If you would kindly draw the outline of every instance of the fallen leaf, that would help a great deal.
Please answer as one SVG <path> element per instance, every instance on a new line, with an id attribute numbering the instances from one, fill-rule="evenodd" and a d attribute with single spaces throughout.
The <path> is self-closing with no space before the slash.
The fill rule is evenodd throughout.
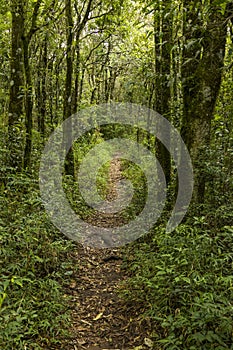
<path id="1" fill-rule="evenodd" d="M 87 324 L 91 326 L 93 325 L 89 322 L 85 320 L 81 320 L 83 319 L 79 320 L 83 323 Z"/>
<path id="2" fill-rule="evenodd" d="M 96 321 L 100 319 L 103 315 L 103 312 L 100 313 L 92 320 Z"/>
<path id="3" fill-rule="evenodd" d="M 153 348 L 153 341 L 152 340 L 148 338 L 144 338 L 144 344 L 150 348 Z"/>
<path id="4" fill-rule="evenodd" d="M 71 281 L 70 285 L 68 286 L 72 289 L 75 289 L 76 287 L 76 281 Z"/>
<path id="5" fill-rule="evenodd" d="M 87 329 L 83 327 L 76 327 L 76 330 L 80 332 L 86 331 Z"/>

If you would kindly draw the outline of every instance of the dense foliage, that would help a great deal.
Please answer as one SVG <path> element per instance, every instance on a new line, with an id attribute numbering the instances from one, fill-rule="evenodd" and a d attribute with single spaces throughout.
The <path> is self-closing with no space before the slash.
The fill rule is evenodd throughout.
<path id="1" fill-rule="evenodd" d="M 156 350 L 160 345 L 165 349 L 232 349 L 232 236 L 232 227 L 227 226 L 221 229 L 210 230 L 206 228 L 205 218 L 200 219 L 196 218 L 192 224 L 181 225 L 176 231 L 171 234 L 166 233 L 162 226 L 155 230 L 152 242 L 142 244 L 135 254 L 134 260 L 130 265 L 133 276 L 129 282 L 127 289 L 124 293 L 127 298 L 145 304 L 147 308 L 146 316 L 150 317 L 154 326 L 153 338 Z"/>
<path id="2" fill-rule="evenodd" d="M 7 186 L 1 192 L 1 203 L 2 207 L 0 228 L 1 234 L 1 258 L 0 263 L 1 271 L 0 294 L 0 335 L 0 345 L 2 349 L 23 349 L 27 348 L 40 349 L 44 348 L 48 345 L 59 343 L 64 337 L 69 324 L 69 313 L 68 300 L 63 296 L 64 292 L 61 287 L 66 285 L 66 275 L 75 268 L 69 258 L 72 244 L 55 231 L 53 226 L 48 219 L 41 205 L 37 183 L 34 179 L 22 174 L 21 176 L 17 175 L 8 178 Z"/>
<path id="3" fill-rule="evenodd" d="M 91 208 L 86 205 L 75 182 L 79 165 L 92 147 L 113 137 L 129 138 L 143 145 L 156 155 L 164 171 L 168 189 L 168 196 L 163 215 L 149 234 L 126 248 L 126 266 L 132 276 L 122 290 L 122 295 L 129 300 L 143 305 L 153 325 L 152 339 L 155 349 L 233 349 L 233 297 L 232 293 L 233 243 L 233 207 L 232 203 L 233 183 L 233 95 L 232 34 L 233 2 L 226 0 L 161 0 L 155 1 L 127 0 L 123 1 L 71 0 L 3 0 L 0 5 L 0 128 L 0 199 L 1 207 L 0 230 L 0 349 L 58 349 L 68 333 L 70 319 L 68 302 L 64 290 L 75 268 L 71 255 L 72 249 L 79 249 L 54 228 L 47 215 L 40 199 L 38 172 L 41 154 L 46 141 L 53 130 L 72 114 L 87 107 L 110 102 L 125 102 L 141 104 L 158 112 L 168 119 L 181 134 L 190 152 L 194 169 L 194 191 L 192 203 L 182 224 L 173 232 L 167 234 L 165 221 L 170 216 L 177 192 L 177 170 L 166 148 L 154 137 L 136 127 L 123 127 L 119 124 L 95 128 L 75 142 L 66 160 L 63 187 L 74 210 L 84 219 L 92 214 Z M 121 215 L 128 222 L 140 213 L 146 200 L 147 193 L 145 177 L 137 165 L 122 158 L 122 175 L 131 181 L 134 191 L 133 202 Z M 106 161 L 105 165 L 98 171 L 97 186 L 102 197 L 107 197 L 110 162 Z"/>

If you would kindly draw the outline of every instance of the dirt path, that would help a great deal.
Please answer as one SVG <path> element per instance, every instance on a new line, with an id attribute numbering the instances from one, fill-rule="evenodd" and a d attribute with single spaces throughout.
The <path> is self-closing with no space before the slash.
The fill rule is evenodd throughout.
<path id="1" fill-rule="evenodd" d="M 127 279 L 126 273 L 122 268 L 122 258 L 120 249 L 106 249 L 80 248 L 75 254 L 75 258 L 79 267 L 77 275 L 73 277 L 67 292 L 72 298 L 73 340 L 67 349 L 70 350 L 111 350 L 137 350 L 150 349 L 150 326 L 148 321 L 141 319 L 141 315 L 144 310 L 132 303 L 131 305 L 120 298 L 118 294 L 119 287 L 121 282 Z M 115 198 L 116 193 L 115 184 L 120 178 L 120 163 L 119 159 L 114 159 L 111 164 L 109 178 L 109 188 L 108 199 Z M 113 216 L 110 220 L 117 220 Z"/>

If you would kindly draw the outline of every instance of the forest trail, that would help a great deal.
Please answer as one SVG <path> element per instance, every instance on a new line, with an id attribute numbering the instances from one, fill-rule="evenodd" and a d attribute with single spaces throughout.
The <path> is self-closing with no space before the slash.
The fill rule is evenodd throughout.
<path id="1" fill-rule="evenodd" d="M 126 271 L 122 268 L 122 257 L 120 248 L 99 249 L 89 248 L 78 248 L 75 254 L 75 259 L 79 267 L 77 274 L 72 277 L 67 293 L 71 297 L 72 317 L 72 327 L 73 339 L 66 350 L 137 350 L 150 349 L 151 344 L 150 337 L 150 324 L 148 320 L 142 320 L 141 316 L 144 310 L 133 303 L 128 303 L 119 297 L 118 292 L 121 282 L 127 279 Z M 109 177 L 109 186 L 108 199 L 115 198 L 116 194 L 116 190 L 115 183 L 121 178 L 120 161 L 117 157 L 112 162 L 110 166 Z M 117 218 L 113 216 L 111 220 L 115 221 Z"/>

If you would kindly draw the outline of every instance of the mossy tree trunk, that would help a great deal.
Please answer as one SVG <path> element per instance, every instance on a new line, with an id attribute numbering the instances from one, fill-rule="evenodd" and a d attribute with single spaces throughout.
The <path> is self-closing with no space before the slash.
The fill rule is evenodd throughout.
<path id="1" fill-rule="evenodd" d="M 32 117 L 33 108 L 33 92 L 31 72 L 30 57 L 29 50 L 29 46 L 32 38 L 35 33 L 39 28 L 37 26 L 37 20 L 42 0 L 37 0 L 34 6 L 33 11 L 31 22 L 31 25 L 28 32 L 24 32 L 22 37 L 23 45 L 24 63 L 25 85 L 25 118 L 26 136 L 24 154 L 24 159 L 23 168 L 30 171 L 31 165 L 32 140 L 33 116 Z"/>
<path id="2" fill-rule="evenodd" d="M 47 78 L 48 58 L 48 35 L 46 32 L 43 42 L 40 55 L 40 63 L 38 80 L 39 80 L 38 84 L 39 84 L 39 94 L 38 118 L 38 129 L 41 135 L 43 140 L 45 139 L 45 125 L 46 115 L 47 95 L 47 91 L 46 82 Z M 52 90 L 51 93 L 52 95 Z"/>
<path id="3" fill-rule="evenodd" d="M 183 115 L 182 136 L 189 150 L 192 160 L 194 168 L 194 189 L 193 202 L 199 204 L 203 203 L 205 198 L 205 188 L 206 176 L 205 161 L 206 157 L 205 152 L 210 140 L 211 123 L 217 98 L 219 93 L 223 71 L 227 31 L 227 19 L 232 11 L 232 3 L 227 5 L 225 12 L 215 4 L 211 6 L 207 15 L 203 17 L 201 2 L 185 1 L 183 6 L 187 9 L 184 14 L 184 37 L 185 39 L 184 46 L 182 72 L 183 84 Z"/>
<path id="4" fill-rule="evenodd" d="M 73 51 L 72 47 L 73 43 L 73 29 L 74 23 L 73 25 L 72 5 L 71 0 L 66 0 L 65 4 L 66 22 L 66 37 L 67 41 L 66 56 L 66 75 L 65 84 L 64 105 L 63 116 L 64 120 L 68 119 L 72 114 L 72 89 L 73 67 Z M 67 155 L 65 162 L 65 174 L 74 176 L 74 159 L 73 152 L 71 147 Z M 72 126 L 71 122 L 67 124 L 66 128 L 64 131 L 64 144 L 65 146 L 70 143 L 70 141 L 72 138 Z"/>
<path id="5" fill-rule="evenodd" d="M 171 58 L 170 54 L 172 46 L 171 40 L 172 38 L 172 13 L 169 8 L 169 1 L 167 1 L 163 4 L 156 4 L 154 12 L 154 28 L 155 58 L 155 71 L 156 79 L 155 89 L 156 87 L 155 96 L 155 110 L 162 115 L 167 119 L 170 120 L 170 84 L 169 82 L 170 78 L 170 74 Z M 163 167 L 167 184 L 169 184 L 171 179 L 171 163 L 170 154 L 166 147 L 158 140 L 156 140 L 156 146 L 158 159 L 162 167 Z"/>
<path id="6" fill-rule="evenodd" d="M 23 50 L 22 37 L 24 30 L 24 17 L 25 15 L 23 2 L 18 0 L 12 0 L 11 4 L 12 26 L 11 52 L 10 73 L 10 86 L 8 118 L 8 138 L 9 160 L 9 164 L 16 172 L 22 170 L 23 154 L 22 150 L 23 146 L 23 139 L 22 135 L 23 131 L 22 123 L 23 115 L 23 90 L 22 92 L 23 84 Z"/>

